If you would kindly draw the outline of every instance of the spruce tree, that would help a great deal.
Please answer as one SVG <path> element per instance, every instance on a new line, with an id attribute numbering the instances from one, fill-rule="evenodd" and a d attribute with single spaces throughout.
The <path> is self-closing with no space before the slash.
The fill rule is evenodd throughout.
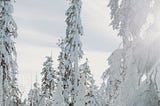
<path id="1" fill-rule="evenodd" d="M 53 65 L 53 61 L 52 56 L 46 56 L 46 60 L 47 59 L 43 64 L 43 68 L 41 73 L 42 75 L 42 98 L 44 102 L 45 100 L 46 104 L 44 105 L 49 106 L 51 106 L 51 102 L 53 97 L 53 93 L 57 85 L 58 72 L 57 74 L 56 70 L 54 70 Z"/>
<path id="2" fill-rule="evenodd" d="M 28 96 L 28 100 L 27 105 L 30 106 L 41 106 L 42 101 L 41 100 L 41 96 L 39 84 L 38 85 L 37 80 L 34 84 L 34 88 L 30 90 Z"/>
<path id="3" fill-rule="evenodd" d="M 14 21 L 12 16 L 13 10 L 12 0 L 1 0 L 0 3 L 0 50 L 0 61 L 1 65 L 0 70 L 1 75 L 0 78 L 0 105 L 3 106 L 9 105 L 12 106 L 19 106 L 20 98 L 19 99 L 20 93 L 20 92 L 17 85 L 17 68 L 16 55 L 15 42 L 14 40 L 17 36 L 17 27 L 15 21 Z"/>
<path id="4" fill-rule="evenodd" d="M 56 89 L 54 90 L 53 97 L 52 101 L 53 100 L 52 102 L 52 106 L 66 106 L 65 103 L 64 98 L 62 93 L 63 91 L 63 86 L 62 88 L 63 84 L 62 79 L 61 77 L 63 76 L 59 75 Z"/>
<path id="5" fill-rule="evenodd" d="M 59 45 L 61 48 L 61 52 L 59 58 L 60 66 L 59 64 L 59 69 L 63 76 L 62 81 L 63 81 L 63 85 L 64 93 L 63 91 L 64 99 L 65 101 L 67 106 L 74 106 L 74 105 L 76 101 L 77 88 L 78 84 L 79 72 L 78 65 L 79 67 L 79 59 L 81 59 L 83 54 L 83 52 L 81 48 L 82 45 L 80 40 L 80 36 L 84 34 L 83 33 L 80 16 L 81 10 L 81 4 L 82 4 L 80 0 L 68 0 L 69 4 L 69 7 L 66 12 L 67 19 L 66 20 L 67 27 L 66 31 L 66 35 L 65 39 L 63 39 Z"/>
<path id="6" fill-rule="evenodd" d="M 86 60 L 86 62 L 79 67 L 80 72 L 80 76 L 78 86 L 78 88 L 77 101 L 75 105 L 78 106 L 99 106 L 99 104 L 96 97 L 97 97 L 97 89 L 95 85 L 95 80 L 94 82 L 93 75 L 92 75 L 88 64 L 88 60 Z"/>

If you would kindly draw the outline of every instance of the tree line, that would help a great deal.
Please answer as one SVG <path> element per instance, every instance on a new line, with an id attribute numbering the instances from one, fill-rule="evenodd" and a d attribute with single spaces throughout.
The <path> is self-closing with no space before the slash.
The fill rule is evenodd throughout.
<path id="1" fill-rule="evenodd" d="M 41 75 L 42 75 L 41 85 L 36 81 L 33 87 L 29 92 L 27 97 L 22 101 L 21 95 L 22 95 L 18 87 L 17 80 L 17 75 L 18 71 L 17 66 L 17 57 L 15 45 L 15 39 L 17 36 L 17 26 L 12 16 L 13 10 L 13 0 L 1 0 L 0 3 L 0 70 L 0 106 L 160 106 L 159 91 L 159 80 L 158 80 L 160 61 L 159 57 L 160 52 L 159 47 L 160 47 L 159 40 L 159 24 L 160 15 L 157 11 L 160 7 L 160 0 L 109 0 L 108 6 L 110 9 L 111 25 L 114 31 L 116 30 L 118 36 L 122 39 L 122 43 L 120 45 L 111 55 L 108 59 L 109 68 L 102 75 L 103 82 L 100 87 L 97 86 L 94 79 L 88 64 L 88 58 L 82 65 L 80 62 L 83 58 L 84 53 L 82 47 L 81 36 L 83 36 L 83 27 L 81 21 L 81 14 L 82 0 L 68 0 L 68 8 L 65 14 L 67 18 L 65 20 L 67 27 L 65 37 L 59 40 L 58 47 L 60 48 L 60 52 L 58 58 L 59 65 L 57 71 L 53 65 L 53 61 L 52 56 L 46 56 L 46 60 L 43 64 Z"/>

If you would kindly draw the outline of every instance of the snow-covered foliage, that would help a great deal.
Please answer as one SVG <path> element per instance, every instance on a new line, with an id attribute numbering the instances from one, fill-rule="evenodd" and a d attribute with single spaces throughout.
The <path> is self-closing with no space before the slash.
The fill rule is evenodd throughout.
<path id="1" fill-rule="evenodd" d="M 41 92 L 39 91 L 41 91 L 38 83 L 36 81 L 34 84 L 34 88 L 30 90 L 28 95 L 27 106 L 45 106 L 40 104 L 44 103 L 45 103 L 45 102 L 41 100 Z"/>
<path id="2" fill-rule="evenodd" d="M 19 106 L 20 100 L 20 92 L 18 88 L 17 81 L 17 73 L 16 50 L 14 45 L 15 43 L 14 39 L 17 37 L 17 27 L 15 22 L 12 17 L 13 9 L 12 1 L 8 0 L 1 0 L 0 3 L 0 65 L 1 63 L 0 72 L 1 73 L 0 80 L 0 105 L 3 106 Z"/>
<path id="3" fill-rule="evenodd" d="M 80 76 L 78 86 L 77 100 L 76 101 L 75 106 L 99 106 L 99 104 L 96 97 L 97 97 L 97 88 L 95 84 L 95 82 L 91 73 L 90 68 L 89 70 L 88 59 L 85 63 L 80 66 Z"/>
<path id="4" fill-rule="evenodd" d="M 156 78 L 159 65 L 159 60 L 160 56 L 159 55 L 160 51 L 156 48 L 159 48 L 159 44 L 157 39 L 159 39 L 158 35 L 151 35 L 154 34 L 158 34 L 153 32 L 154 26 L 154 21 L 151 20 L 151 16 L 158 19 L 157 14 L 153 13 L 154 8 L 160 6 L 159 1 L 155 0 L 121 0 L 123 1 L 117 0 L 110 0 L 109 6 L 111 9 L 111 16 L 112 22 L 111 24 L 113 28 L 119 31 L 119 34 L 122 38 L 123 43 L 123 47 L 115 50 L 109 58 L 108 60 L 110 67 L 104 73 L 102 77 L 104 81 L 100 91 L 105 94 L 106 100 L 103 96 L 103 103 L 110 106 L 158 106 L 158 92 Z"/>
<path id="5" fill-rule="evenodd" d="M 47 59 L 43 64 L 43 68 L 41 73 L 42 75 L 42 89 L 41 87 L 42 93 L 42 97 L 41 97 L 45 103 L 46 106 L 51 106 L 52 96 L 53 98 L 53 93 L 57 85 L 57 83 L 58 71 L 57 73 L 55 69 L 54 71 L 53 65 L 52 67 L 53 63 L 52 56 L 49 57 L 48 55 L 46 58 Z"/>
<path id="6" fill-rule="evenodd" d="M 127 56 L 127 60 L 126 64 L 127 68 L 125 70 L 126 73 L 125 78 L 121 83 L 119 89 L 118 96 L 115 100 L 113 104 L 113 106 L 118 106 L 116 105 L 125 106 L 129 106 L 127 105 L 136 106 L 158 106 L 158 96 L 157 85 L 155 80 L 157 72 L 155 71 L 158 71 L 154 68 L 156 64 L 156 63 L 153 62 L 153 57 L 153 53 L 147 52 L 150 51 L 153 46 L 153 44 L 151 48 L 146 45 L 140 42 L 136 41 L 136 44 L 133 43 L 131 48 L 126 52 Z M 145 52 L 141 52 L 145 50 L 147 51 Z M 156 60 L 154 60 L 154 61 L 158 61 Z M 152 59 L 150 59 L 151 57 Z M 145 105 L 142 105 L 143 104 Z"/>
<path id="7" fill-rule="evenodd" d="M 79 84 L 78 89 L 78 93 L 77 94 L 75 106 L 85 106 L 85 101 L 86 89 L 87 89 L 85 85 L 85 79 L 84 75 L 80 75 Z"/>
<path id="8" fill-rule="evenodd" d="M 80 36 L 84 34 L 83 33 L 80 16 L 81 8 L 81 4 L 82 4 L 80 0 L 68 0 L 69 4 L 69 7 L 66 12 L 66 17 L 67 15 L 66 22 L 67 26 L 66 31 L 66 35 L 65 39 L 62 40 L 59 45 L 61 49 L 61 51 L 58 61 L 59 59 L 59 68 L 60 72 L 62 75 L 63 87 L 64 91 L 63 93 L 64 99 L 67 105 L 73 106 L 76 101 L 75 95 L 76 97 L 78 83 L 79 73 L 78 64 L 79 66 L 79 59 L 81 59 L 83 54 L 83 52 L 81 48 L 82 45 L 80 40 Z"/>
<path id="9" fill-rule="evenodd" d="M 123 58 L 122 53 L 123 55 L 123 50 L 121 49 L 117 49 L 117 51 L 116 49 L 108 59 L 108 64 L 111 66 L 108 68 L 109 69 L 104 72 L 102 77 L 104 82 L 103 83 L 102 87 L 101 88 L 101 93 L 105 93 L 105 95 L 103 94 L 105 96 L 104 100 L 105 99 L 106 104 L 112 104 L 114 102 L 115 98 L 117 98 L 119 90 L 119 87 L 123 77 L 122 78 L 122 73 L 124 73 L 123 71 L 122 62 L 121 62 Z"/>
<path id="10" fill-rule="evenodd" d="M 117 31 L 122 40 L 122 45 L 114 51 L 108 59 L 109 68 L 102 75 L 103 82 L 100 88 L 95 85 L 95 81 L 88 65 L 88 60 L 83 64 L 79 66 L 80 61 L 83 57 L 82 44 L 80 38 L 83 34 L 83 30 L 81 22 L 81 8 L 82 4 L 81 0 L 67 0 L 69 5 L 66 14 L 67 17 L 65 21 L 67 26 L 66 31 L 66 36 L 58 43 L 61 50 L 58 59 L 59 62 L 58 71 L 54 70 L 52 56 L 47 56 L 41 73 L 42 77 L 42 84 L 40 89 L 38 82 L 34 83 L 34 88 L 29 91 L 28 98 L 21 102 L 21 94 L 18 88 L 17 81 L 17 56 L 15 46 L 15 39 L 17 36 L 17 27 L 12 17 L 13 9 L 12 0 L 1 0 L 0 3 L 0 106 L 159 106 L 160 104 L 160 64 L 160 26 L 160 14 L 156 12 L 160 9 L 160 0 L 109 0 L 109 7 L 111 11 L 111 25 L 113 29 Z"/>
<path id="11" fill-rule="evenodd" d="M 141 31 L 141 27 L 145 24 L 147 16 L 148 16 L 149 6 L 150 8 L 150 2 L 153 0 L 110 0 L 108 7 L 109 6 L 111 10 L 111 17 L 112 21 L 111 24 L 113 28 L 119 31 L 118 35 L 122 37 L 123 41 L 123 43 L 124 47 L 128 45 L 129 47 L 129 41 L 131 41 L 139 37 Z"/>
<path id="12" fill-rule="evenodd" d="M 66 106 L 65 103 L 63 95 L 62 96 L 63 90 L 63 83 L 61 79 L 62 79 L 61 76 L 59 76 L 57 86 L 53 94 L 53 100 L 52 98 L 53 102 L 52 100 L 52 106 Z"/>
<path id="13" fill-rule="evenodd" d="M 100 106 L 106 106 L 107 102 L 107 95 L 108 97 L 106 88 L 107 86 L 105 82 L 102 82 L 101 86 L 100 87 L 97 92 L 97 98 L 100 98 L 98 99 L 97 99 L 99 103 Z M 105 81 L 104 79 L 103 81 Z"/>

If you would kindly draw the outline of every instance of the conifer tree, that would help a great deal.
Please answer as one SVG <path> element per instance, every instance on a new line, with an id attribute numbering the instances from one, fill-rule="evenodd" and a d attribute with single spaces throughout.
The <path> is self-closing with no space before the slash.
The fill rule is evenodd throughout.
<path id="1" fill-rule="evenodd" d="M 78 106 L 99 106 L 99 104 L 96 98 L 97 96 L 97 89 L 95 85 L 95 80 L 94 82 L 93 75 L 92 75 L 88 64 L 88 60 L 86 60 L 86 62 L 79 67 L 80 69 L 81 74 L 80 72 L 79 84 L 78 88 L 77 101 L 75 105 Z"/>
<path id="2" fill-rule="evenodd" d="M 81 59 L 83 54 L 83 52 L 81 49 L 82 43 L 81 45 L 80 36 L 84 34 L 83 33 L 80 16 L 81 10 L 81 4 L 82 4 L 80 0 L 68 0 L 69 4 L 69 7 L 66 12 L 67 19 L 66 20 L 67 27 L 66 31 L 66 35 L 65 39 L 62 40 L 59 46 L 61 47 L 61 52 L 59 58 L 60 66 L 59 64 L 59 69 L 63 76 L 62 81 L 63 81 L 63 85 L 64 93 L 63 91 L 64 99 L 65 101 L 67 106 L 74 106 L 74 105 L 76 101 L 77 88 L 78 84 L 79 72 L 78 65 L 79 67 L 79 59 Z"/>
<path id="3" fill-rule="evenodd" d="M 41 96 L 39 84 L 38 85 L 37 80 L 34 84 L 34 88 L 30 90 L 28 96 L 28 100 L 27 105 L 30 106 L 41 106 Z"/>
<path id="4" fill-rule="evenodd" d="M 53 94 L 53 99 L 52 106 L 65 106 L 65 103 L 64 98 L 62 94 L 63 90 L 63 86 L 62 88 L 63 84 L 63 83 L 61 79 L 62 79 L 60 75 L 59 75 L 58 79 L 57 86 Z"/>
<path id="5" fill-rule="evenodd" d="M 77 99 L 75 105 L 76 106 L 85 106 L 85 100 L 86 98 L 85 97 L 87 89 L 86 82 L 85 74 L 81 72 L 83 71 L 80 69 L 80 71 L 81 71 L 79 80 L 78 85 L 78 92 L 76 98 Z"/>
<path id="6" fill-rule="evenodd" d="M 13 9 L 12 0 L 1 0 L 0 3 L 0 61 L 1 65 L 0 70 L 1 75 L 0 78 L 0 105 L 3 106 L 9 105 L 12 106 L 19 106 L 20 98 L 19 99 L 20 93 L 20 92 L 17 85 L 17 71 L 16 54 L 16 50 L 14 45 L 15 43 L 14 39 L 17 37 L 17 27 L 15 22 L 12 17 Z"/>
<path id="7" fill-rule="evenodd" d="M 54 70 L 53 65 L 53 63 L 52 56 L 49 57 L 48 55 L 46 58 L 47 60 L 44 62 L 42 72 L 41 71 L 42 77 L 42 98 L 44 102 L 45 100 L 46 104 L 44 105 L 49 106 L 51 106 L 51 102 L 53 97 L 53 93 L 57 85 L 58 72 L 57 74 L 56 70 Z"/>

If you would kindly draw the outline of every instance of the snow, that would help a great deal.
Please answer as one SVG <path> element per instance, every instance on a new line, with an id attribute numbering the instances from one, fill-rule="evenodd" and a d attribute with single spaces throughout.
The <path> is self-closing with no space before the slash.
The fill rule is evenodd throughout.
<path id="1" fill-rule="evenodd" d="M 111 106 L 158 106 L 159 96 L 157 86 L 157 81 L 156 81 L 159 64 L 159 42 L 158 44 L 159 38 L 157 33 L 152 32 L 155 27 L 158 23 L 154 20 L 158 18 L 158 14 L 150 13 L 151 8 L 157 8 L 157 4 L 150 7 L 150 0 L 145 1 L 141 0 L 122 0 L 121 5 L 118 5 L 118 1 L 110 0 L 111 16 L 113 29 L 119 30 L 119 34 L 122 38 L 123 42 L 123 47 L 119 49 L 115 50 L 109 58 L 109 65 L 110 65 L 109 69 L 104 72 L 103 77 L 103 85 L 100 89 L 102 93 L 106 93 L 107 100 L 103 99 L 105 104 Z M 141 33 L 142 29 L 145 25 L 146 29 Z M 155 17 L 149 19 L 150 14 Z M 151 31 L 154 35 L 152 37 Z M 117 51 L 121 50 L 122 52 Z"/>
<path id="2" fill-rule="evenodd" d="M 81 62 L 84 54 L 82 48 L 81 36 L 84 34 L 81 19 L 81 8 L 82 4 L 81 0 L 68 0 L 68 8 L 66 12 L 66 36 L 60 40 L 58 45 L 61 50 L 58 59 L 59 64 L 57 71 L 53 67 L 53 63 L 52 56 L 47 56 L 42 69 L 42 83 L 41 88 L 36 80 L 34 84 L 34 88 L 31 87 L 27 98 L 23 103 L 21 100 L 21 93 L 19 90 L 17 82 L 17 75 L 18 71 L 17 66 L 17 57 L 14 39 L 17 37 L 17 27 L 12 16 L 13 10 L 12 1 L 0 1 L 0 25 L 1 23 L 0 32 L 0 60 L 1 64 L 0 71 L 0 106 L 71 106 L 159 106 L 159 98 L 160 82 L 159 78 L 160 74 L 159 72 L 160 68 L 160 39 L 159 35 L 160 15 L 156 13 L 160 8 L 160 4 L 159 0 L 110 0 L 108 7 L 111 9 L 111 25 L 114 30 L 118 31 L 117 35 L 121 37 L 122 43 L 118 48 L 114 50 L 108 59 L 109 66 L 104 72 L 102 76 L 103 82 L 100 88 L 96 85 L 88 63 L 89 59 L 86 59 L 85 63 Z"/>

